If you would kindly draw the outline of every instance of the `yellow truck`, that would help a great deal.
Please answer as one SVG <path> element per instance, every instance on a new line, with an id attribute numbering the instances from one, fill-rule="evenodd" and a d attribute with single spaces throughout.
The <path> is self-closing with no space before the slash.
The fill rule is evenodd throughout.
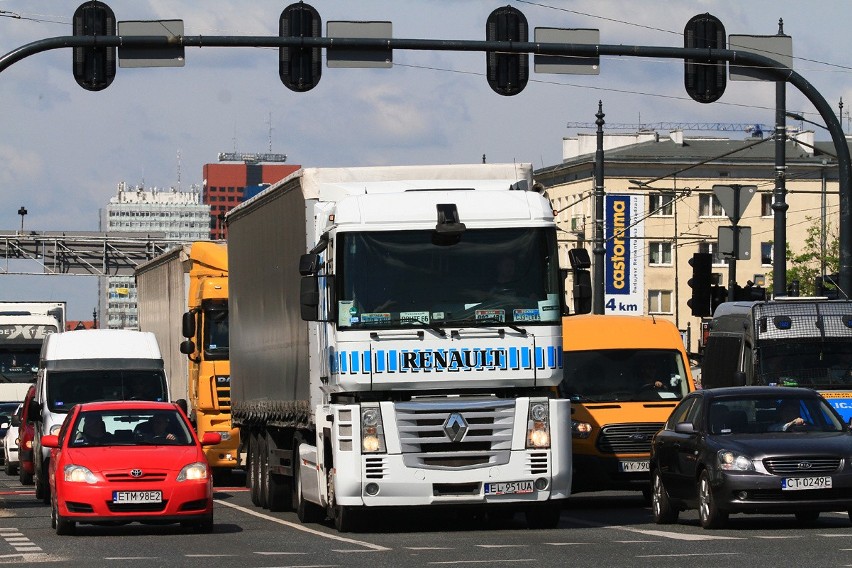
<path id="1" fill-rule="evenodd" d="M 561 396 L 571 400 L 573 463 L 572 493 L 605 490 L 641 490 L 646 499 L 650 499 L 649 457 L 652 437 L 662 426 L 679 400 L 695 388 L 687 354 L 680 333 L 672 322 L 650 316 L 576 315 L 563 318 L 564 378 L 559 388 Z"/>
<path id="2" fill-rule="evenodd" d="M 222 443 L 204 448 L 208 461 L 216 474 L 227 473 L 238 465 L 239 430 L 231 427 L 230 361 L 229 356 L 228 265 L 227 247 L 223 243 L 199 241 L 175 248 L 137 267 L 136 276 L 140 330 L 154 332 L 160 346 L 170 381 L 172 400 L 187 400 L 188 414 L 200 437 L 207 432 L 218 432 L 222 437 Z"/>

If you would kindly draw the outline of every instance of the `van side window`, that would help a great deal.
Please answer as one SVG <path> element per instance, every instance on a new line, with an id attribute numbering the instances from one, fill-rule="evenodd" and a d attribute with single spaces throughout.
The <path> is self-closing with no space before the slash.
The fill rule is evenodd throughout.
<path id="1" fill-rule="evenodd" d="M 704 388 L 713 388 L 727 386 L 735 386 L 734 379 L 735 374 L 738 370 L 741 336 L 711 336 L 707 342 L 703 358 L 702 373 L 702 384 Z M 732 353 L 736 352 L 737 356 L 731 357 Z"/>

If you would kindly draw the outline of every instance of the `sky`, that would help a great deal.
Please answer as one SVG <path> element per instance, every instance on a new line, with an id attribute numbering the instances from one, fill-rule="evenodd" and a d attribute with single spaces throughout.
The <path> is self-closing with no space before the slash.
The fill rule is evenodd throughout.
<path id="1" fill-rule="evenodd" d="M 279 80 L 277 48 L 187 48 L 183 68 L 119 68 L 113 84 L 99 93 L 82 89 L 73 78 L 71 49 L 60 49 L 28 57 L 0 73 L 0 230 L 20 230 L 19 207 L 25 206 L 24 229 L 42 231 L 98 230 L 98 210 L 106 206 L 120 182 L 159 188 L 201 186 L 203 164 L 216 162 L 219 152 L 271 152 L 287 154 L 289 163 L 312 167 L 460 163 L 497 162 L 531 162 L 536 169 L 560 163 L 563 137 L 577 135 L 567 123 L 593 122 L 601 100 L 607 124 L 673 122 L 774 123 L 775 86 L 769 83 L 729 81 L 723 98 L 712 104 L 696 103 L 684 91 L 682 61 L 617 57 L 602 57 L 599 75 L 552 75 L 531 72 L 527 88 L 511 98 L 499 95 L 487 86 L 485 53 L 395 51 L 391 69 L 344 69 L 324 67 L 319 85 L 305 93 L 291 92 Z M 565 1 L 391 0 L 310 0 L 325 24 L 330 21 L 392 21 L 394 38 L 465 40 L 485 40 L 485 23 L 492 10 L 508 4 L 524 12 L 531 31 L 537 27 L 600 29 L 601 44 L 683 47 L 683 27 L 692 16 L 709 12 L 721 20 L 728 34 L 775 35 L 782 18 L 785 33 L 793 38 L 794 67 L 835 109 L 844 100 L 842 123 L 847 132 L 852 100 L 852 39 L 849 1 L 733 0 L 656 2 L 629 0 Z M 284 2 L 261 0 L 107 0 L 118 21 L 180 19 L 186 36 L 275 36 Z M 71 17 L 81 1 L 0 0 L 0 55 L 45 38 L 71 35 Z M 0 300 L 67 300 L 70 319 L 90 319 L 97 302 L 97 278 L 86 276 L 9 275 L 5 259 L 0 259 Z M 816 122 L 823 122 L 810 103 L 791 86 L 787 92 L 787 107 Z M 704 132 L 711 135 L 744 138 L 745 132 Z M 817 140 L 829 139 L 824 130 L 816 129 Z"/>

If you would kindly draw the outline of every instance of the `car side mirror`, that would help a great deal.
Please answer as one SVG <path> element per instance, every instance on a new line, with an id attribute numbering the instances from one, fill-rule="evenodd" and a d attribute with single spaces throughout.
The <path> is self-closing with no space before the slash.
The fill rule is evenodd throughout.
<path id="1" fill-rule="evenodd" d="M 690 422 L 680 422 L 675 425 L 675 432 L 680 433 L 687 434 L 691 434 L 695 433 L 694 425 Z"/>
<path id="2" fill-rule="evenodd" d="M 49 448 L 55 448 L 59 447 L 59 441 L 57 435 L 43 435 L 41 438 L 41 446 Z"/>
<path id="3" fill-rule="evenodd" d="M 205 432 L 201 440 L 201 446 L 210 446 L 219 444 L 222 441 L 221 434 L 217 432 Z"/>

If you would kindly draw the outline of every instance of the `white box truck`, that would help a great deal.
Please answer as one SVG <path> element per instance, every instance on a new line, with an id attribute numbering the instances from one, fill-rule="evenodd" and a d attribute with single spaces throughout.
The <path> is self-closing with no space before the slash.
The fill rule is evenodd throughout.
<path id="1" fill-rule="evenodd" d="M 50 450 L 41 446 L 41 435 L 57 434 L 68 412 L 75 404 L 107 400 L 142 400 L 169 401 L 169 389 L 163 361 L 154 333 L 113 329 L 95 329 L 91 330 L 76 330 L 48 336 L 41 349 L 35 397 L 28 412 L 35 422 L 33 450 L 34 474 L 36 498 L 49 502 L 50 496 L 48 478 Z"/>
<path id="2" fill-rule="evenodd" d="M 64 331 L 66 316 L 66 303 L 49 301 L 45 302 L 31 302 L 1 301 L 0 306 L 0 402 L 22 402 L 29 386 L 35 381 L 41 347 L 48 334 Z"/>
<path id="3" fill-rule="evenodd" d="M 232 420 L 240 430 L 253 503 L 275 511 L 293 506 L 303 523 L 331 518 L 339 531 L 366 529 L 371 510 L 390 507 L 468 507 L 504 517 L 522 511 L 531 527 L 555 527 L 571 485 L 570 405 L 553 394 L 562 377 L 563 280 L 558 264 L 556 224 L 550 202 L 534 189 L 531 164 L 454 165 L 301 169 L 231 211 L 227 216 L 230 284 Z"/>

